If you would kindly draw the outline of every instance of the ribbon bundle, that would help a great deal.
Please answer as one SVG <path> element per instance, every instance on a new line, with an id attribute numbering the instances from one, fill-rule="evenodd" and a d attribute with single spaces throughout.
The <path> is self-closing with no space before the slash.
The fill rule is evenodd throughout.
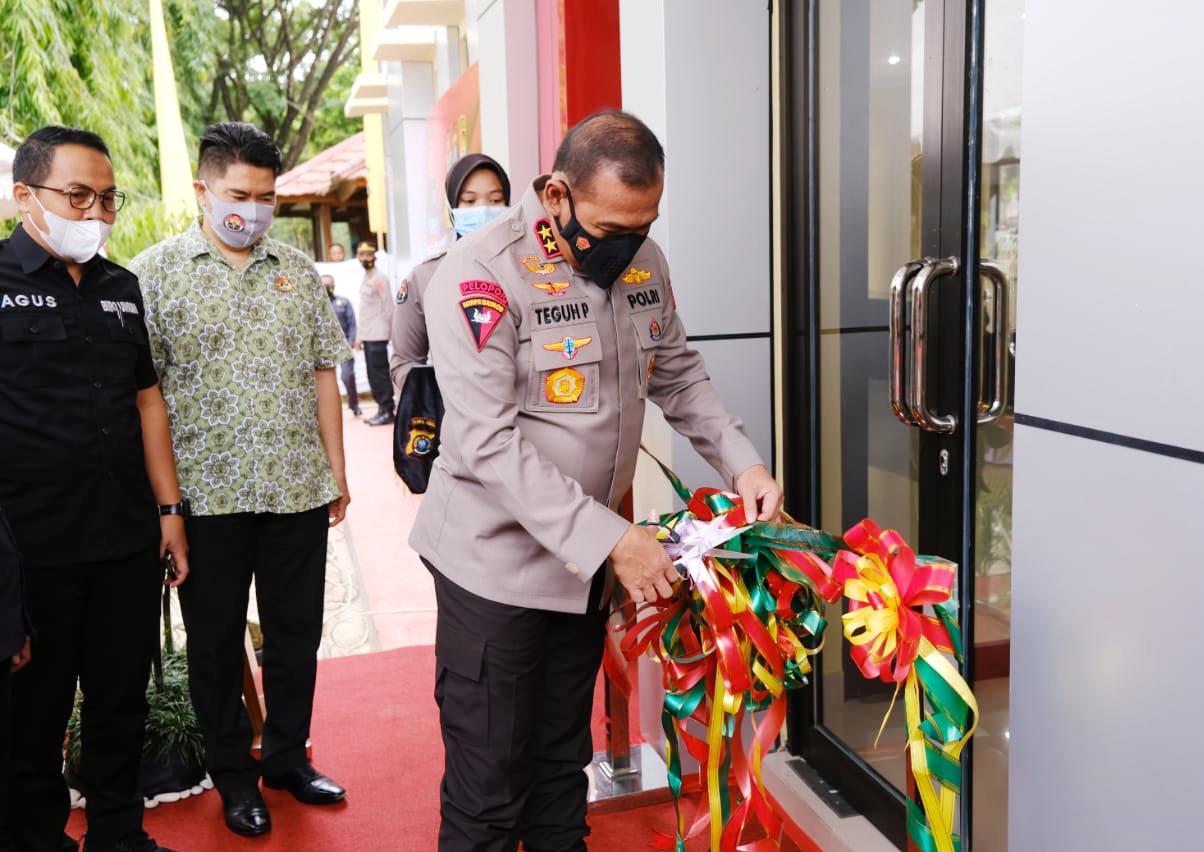
<path id="1" fill-rule="evenodd" d="M 642 605 L 625 625 L 620 649 L 628 660 L 648 651 L 661 661 L 666 694 L 662 716 L 670 787 L 677 807 L 677 838 L 658 838 L 653 845 L 684 852 L 686 840 L 709 828 L 711 852 L 761 852 L 777 848 L 782 827 L 762 784 L 760 765 L 785 723 L 785 690 L 805 683 L 824 636 L 823 602 L 850 601 L 842 622 L 854 662 L 865 676 L 891 682 L 904 693 L 909 757 L 923 808 L 909 801 L 908 830 L 920 849 L 953 852 L 961 845 L 952 832 L 961 777 L 960 754 L 977 724 L 977 703 L 947 654 L 958 654 L 961 633 L 947 603 L 957 571 L 951 563 L 916 555 L 895 531 L 883 531 L 867 518 L 840 538 L 800 524 L 747 523 L 739 497 L 709 488 L 690 492 L 670 470 L 661 465 L 687 509 L 661 517 L 657 533 L 688 579 L 689 590 L 682 589 L 671 599 Z M 707 794 L 688 829 L 682 808 L 682 748 L 698 761 Z M 743 742 L 747 721 L 752 733 L 747 750 Z M 932 604 L 936 617 L 919 610 Z"/>

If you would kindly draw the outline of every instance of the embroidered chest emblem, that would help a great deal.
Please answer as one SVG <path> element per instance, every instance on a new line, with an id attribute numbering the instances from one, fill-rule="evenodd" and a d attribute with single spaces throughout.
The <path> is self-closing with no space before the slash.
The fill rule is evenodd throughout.
<path id="1" fill-rule="evenodd" d="M 572 404 L 579 401 L 584 391 L 585 385 L 585 376 L 575 369 L 566 367 L 552 372 L 548 376 L 545 382 L 545 394 L 548 401 L 555 404 Z"/>
<path id="2" fill-rule="evenodd" d="M 502 288 L 493 282 L 475 280 L 462 282 L 460 286 L 462 297 L 460 305 L 478 350 L 482 350 L 508 309 L 508 300 Z"/>
<path id="3" fill-rule="evenodd" d="M 651 278 L 651 274 L 649 271 L 637 269 L 633 265 L 628 271 L 621 276 L 621 280 L 626 284 L 631 285 L 637 285 L 642 284 Z"/>
<path id="4" fill-rule="evenodd" d="M 287 276 L 281 274 L 276 277 L 275 281 L 275 285 L 278 290 L 282 292 L 291 292 L 293 289 L 293 285 Z"/>
<path id="5" fill-rule="evenodd" d="M 531 282 L 531 286 L 544 292 L 552 296 L 562 296 L 570 286 L 571 282 L 551 282 L 538 281 Z"/>
<path id="6" fill-rule="evenodd" d="M 549 275 L 556 270 L 556 265 L 552 263 L 544 262 L 536 256 L 525 256 L 522 261 L 528 271 L 541 275 Z"/>
<path id="7" fill-rule="evenodd" d="M 652 319 L 649 324 L 649 337 L 654 342 L 659 341 L 662 335 L 661 327 L 656 319 Z"/>
<path id="8" fill-rule="evenodd" d="M 566 360 L 571 360 L 575 358 L 581 348 L 593 342 L 593 337 L 574 338 L 571 336 L 566 336 L 563 340 L 552 343 L 544 344 L 543 348 L 548 351 L 560 351 Z"/>
<path id="9" fill-rule="evenodd" d="M 535 223 L 535 232 L 540 241 L 545 257 L 550 258 L 559 257 L 561 254 L 549 220 L 544 217 Z"/>

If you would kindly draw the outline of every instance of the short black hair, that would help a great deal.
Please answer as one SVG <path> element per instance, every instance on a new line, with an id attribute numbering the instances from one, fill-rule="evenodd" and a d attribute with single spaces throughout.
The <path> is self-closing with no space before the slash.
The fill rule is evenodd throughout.
<path id="1" fill-rule="evenodd" d="M 239 163 L 272 169 L 275 176 L 279 176 L 282 170 L 282 157 L 279 147 L 267 134 L 247 122 L 216 122 L 207 127 L 201 137 L 198 160 L 198 176 L 222 177 L 231 165 Z"/>
<path id="2" fill-rule="evenodd" d="M 662 178 L 665 159 L 663 148 L 653 132 L 636 116 L 616 109 L 610 109 L 597 112 L 585 118 L 568 131 L 559 148 L 553 166 L 554 171 L 562 171 L 573 188 L 583 192 L 598 173 L 606 168 L 614 168 L 624 184 L 634 188 L 646 188 Z"/>
<path id="3" fill-rule="evenodd" d="M 26 183 L 38 183 L 45 180 L 51 169 L 55 148 L 68 144 L 79 145 L 97 150 L 111 159 L 108 148 L 100 136 L 90 131 L 62 126 L 52 125 L 40 128 L 27 136 L 18 148 L 14 156 L 12 172 L 14 181 Z"/>

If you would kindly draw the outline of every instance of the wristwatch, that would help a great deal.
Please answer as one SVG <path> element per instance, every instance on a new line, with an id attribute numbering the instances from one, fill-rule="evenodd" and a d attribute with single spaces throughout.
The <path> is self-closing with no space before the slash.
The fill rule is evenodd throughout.
<path id="1" fill-rule="evenodd" d="M 185 499 L 179 502 L 171 504 L 159 505 L 158 509 L 160 516 L 177 515 L 186 517 L 190 515 L 190 507 L 188 501 Z"/>

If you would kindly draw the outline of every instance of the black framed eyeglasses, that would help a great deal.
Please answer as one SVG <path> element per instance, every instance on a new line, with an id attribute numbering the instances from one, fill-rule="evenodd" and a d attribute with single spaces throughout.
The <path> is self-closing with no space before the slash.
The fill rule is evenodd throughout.
<path id="1" fill-rule="evenodd" d="M 115 213 L 121 209 L 126 199 L 125 193 L 111 189 L 99 193 L 88 187 L 76 185 L 64 190 L 42 185 L 31 184 L 25 184 L 32 188 L 53 191 L 66 196 L 71 207 L 82 210 L 87 210 L 91 208 L 99 196 L 104 211 Z"/>

